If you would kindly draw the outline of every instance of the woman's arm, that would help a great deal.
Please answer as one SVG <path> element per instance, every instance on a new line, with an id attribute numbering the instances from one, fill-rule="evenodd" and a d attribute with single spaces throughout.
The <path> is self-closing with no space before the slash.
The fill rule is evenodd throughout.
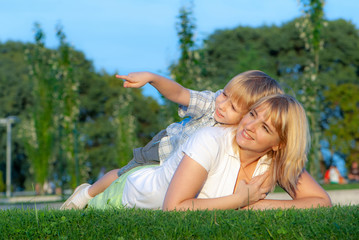
<path id="1" fill-rule="evenodd" d="M 261 200 L 253 204 L 248 206 L 251 209 L 271 209 L 280 208 L 284 209 L 289 208 L 305 208 L 328 207 L 332 206 L 331 200 L 329 196 L 326 192 L 312 177 L 305 169 L 299 179 L 295 197 L 291 196 L 294 200 L 271 200 L 267 199 Z"/>
<path id="2" fill-rule="evenodd" d="M 247 185 L 244 181 L 239 182 L 239 185 L 235 194 L 232 194 L 228 196 L 208 199 L 198 199 L 196 196 L 206 181 L 208 174 L 206 170 L 198 163 L 185 154 L 175 173 L 168 188 L 163 206 L 163 210 L 184 210 L 207 209 L 211 210 L 214 209 L 236 209 L 253 202 L 265 197 L 265 190 L 261 189 L 260 188 L 265 178 L 264 175 Z"/>

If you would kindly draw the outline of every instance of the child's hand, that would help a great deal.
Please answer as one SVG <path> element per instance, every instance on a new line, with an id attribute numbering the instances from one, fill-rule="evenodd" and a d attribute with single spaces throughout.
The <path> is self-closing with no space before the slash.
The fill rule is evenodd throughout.
<path id="1" fill-rule="evenodd" d="M 251 179 L 249 183 L 247 183 L 243 180 L 239 181 L 239 182 L 235 191 L 235 194 L 238 194 L 241 200 L 242 198 L 243 202 L 245 205 L 252 204 L 260 200 L 265 198 L 267 196 L 267 192 L 269 191 L 268 187 L 264 187 L 263 184 L 267 177 L 268 177 L 268 173 L 267 172 L 262 175 L 257 176 Z"/>
<path id="2" fill-rule="evenodd" d="M 130 73 L 127 75 L 117 75 L 114 77 L 125 80 L 123 86 L 126 88 L 139 88 L 143 86 L 152 80 L 153 76 L 153 74 L 149 72 L 132 72 L 134 73 Z"/>

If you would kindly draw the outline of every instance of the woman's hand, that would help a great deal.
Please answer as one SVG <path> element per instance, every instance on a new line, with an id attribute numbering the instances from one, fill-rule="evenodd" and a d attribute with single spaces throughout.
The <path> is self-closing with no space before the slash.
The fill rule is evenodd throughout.
<path id="1" fill-rule="evenodd" d="M 267 199 L 261 200 L 250 205 L 248 208 L 257 210 L 274 209 L 281 208 L 283 209 L 294 208 L 298 209 L 303 208 L 331 207 L 332 205 L 331 200 L 329 196 L 326 192 L 310 175 L 305 169 L 300 176 L 298 181 L 297 188 L 295 191 L 295 195 L 291 196 L 294 200 L 285 200 Z"/>
<path id="2" fill-rule="evenodd" d="M 252 204 L 266 197 L 269 190 L 269 188 L 264 186 L 263 182 L 264 183 L 268 176 L 267 172 L 262 175 L 257 176 L 251 179 L 249 183 L 247 183 L 243 180 L 239 181 L 234 194 L 238 196 L 239 200 L 239 208 L 248 205 Z"/>

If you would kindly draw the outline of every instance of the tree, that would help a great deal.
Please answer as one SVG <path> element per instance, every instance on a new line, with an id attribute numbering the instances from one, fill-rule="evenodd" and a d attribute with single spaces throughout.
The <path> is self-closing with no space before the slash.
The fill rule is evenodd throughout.
<path id="1" fill-rule="evenodd" d="M 293 21 L 286 23 L 281 26 L 264 26 L 253 28 L 240 26 L 233 29 L 219 30 L 209 36 L 202 48 L 195 50 L 204 52 L 207 64 L 206 75 L 200 75 L 210 85 L 216 85 L 222 87 L 227 83 L 230 78 L 239 73 L 251 69 L 258 69 L 262 70 L 279 81 L 288 94 L 296 96 L 303 104 L 309 112 L 317 114 L 317 118 L 312 115 L 311 122 L 316 124 L 318 139 L 326 138 L 323 133 L 329 134 L 329 130 L 334 117 L 338 117 L 336 108 L 341 108 L 338 104 L 332 105 L 332 102 L 337 103 L 339 97 L 336 93 L 330 94 L 339 84 L 350 83 L 358 86 L 358 72 L 359 40 L 358 31 L 354 25 L 343 20 L 327 21 L 323 23 L 326 27 L 321 29 L 321 42 L 323 50 L 320 51 L 320 58 L 314 57 L 312 52 L 307 49 L 298 29 L 302 19 L 294 19 Z M 318 67 L 314 83 L 310 77 L 308 71 L 314 76 L 311 71 Z M 309 59 L 320 59 L 319 63 L 309 65 Z M 319 153 L 319 145 L 312 146 L 312 151 Z M 354 104 L 349 105 L 353 113 L 357 111 Z M 317 163 L 312 165 L 315 172 L 318 168 Z M 335 148 L 332 141 L 333 152 Z M 347 94 L 343 90 L 341 94 Z M 355 139 L 353 134 L 350 138 Z M 312 105 L 310 99 L 314 101 Z M 346 114 L 347 118 L 351 115 Z"/>
<path id="2" fill-rule="evenodd" d="M 54 68 L 52 68 L 52 62 L 55 61 L 55 56 L 44 47 L 44 37 L 46 37 L 37 23 L 35 26 L 35 38 L 36 44 L 33 49 L 28 51 L 28 57 L 31 64 L 30 77 L 31 75 L 33 93 L 32 91 L 34 104 L 32 107 L 32 112 L 28 121 L 22 121 L 22 135 L 25 140 L 25 146 L 26 152 L 32 164 L 36 182 L 42 186 L 48 178 L 49 172 L 49 163 L 54 156 L 53 151 L 54 132 L 55 130 L 53 125 L 54 119 L 54 106 L 55 100 L 53 94 L 55 90 L 56 81 Z"/>
<path id="3" fill-rule="evenodd" d="M 328 106 L 328 113 L 329 117 L 326 123 L 325 135 L 329 142 L 333 152 L 337 151 L 347 155 L 347 166 L 349 167 L 353 161 L 357 160 L 359 155 L 358 142 L 358 127 L 356 120 L 358 116 L 357 111 L 359 104 L 358 96 L 359 80 L 359 33 L 353 24 L 342 20 L 338 20 L 333 22 L 325 29 L 328 36 L 328 40 L 324 46 L 327 49 L 334 49 L 331 51 L 326 51 L 322 54 L 325 56 L 329 71 L 325 75 L 328 83 L 328 87 L 324 92 L 325 97 L 329 103 Z M 346 36 L 338 38 L 339 35 Z"/>
<path id="4" fill-rule="evenodd" d="M 193 78 L 194 76 L 193 74 L 196 69 L 193 63 L 196 61 L 194 51 L 195 45 L 194 32 L 196 27 L 194 22 L 193 13 L 193 2 L 191 2 L 189 6 L 182 6 L 179 13 L 177 25 L 176 24 L 177 35 L 179 39 L 180 57 L 176 64 L 172 64 L 169 68 L 170 69 L 172 78 L 181 85 L 194 90 L 196 84 Z M 165 99 L 166 105 L 168 106 L 166 112 L 165 110 L 167 121 L 165 121 L 169 124 L 176 121 L 180 120 L 177 113 L 177 104 L 171 102 Z"/>
<path id="5" fill-rule="evenodd" d="M 103 71 L 96 72 L 91 61 L 87 61 L 84 54 L 67 45 L 64 33 L 58 35 L 59 47 L 55 49 L 50 49 L 43 47 L 43 56 L 42 60 L 44 71 L 40 72 L 45 76 L 46 71 L 52 69 L 49 75 L 54 76 L 55 90 L 51 92 L 54 102 L 54 119 L 51 125 L 54 130 L 54 139 L 52 145 L 52 157 L 47 161 L 48 175 L 47 180 L 51 180 L 65 188 L 76 184 L 75 157 L 75 151 L 79 162 L 79 177 L 81 182 L 94 180 L 102 167 L 109 169 L 117 168 L 126 163 L 132 158 L 132 149 L 137 147 L 144 146 L 165 124 L 160 113 L 163 107 L 155 99 L 143 96 L 141 89 L 123 89 L 121 81 Z M 33 83 L 29 70 L 29 65 L 41 64 L 35 61 L 36 45 L 10 42 L 0 45 L 0 85 L 3 90 L 0 95 L 2 106 L 0 110 L 1 117 L 16 116 L 20 117 L 20 123 L 14 126 L 13 153 L 13 169 L 12 173 L 14 186 L 32 190 L 32 183 L 37 182 L 34 178 L 35 168 L 28 152 L 24 150 L 24 145 L 33 141 L 26 141 L 20 136 L 25 134 L 24 129 L 30 121 L 35 102 L 33 91 Z M 116 148 L 120 138 L 117 133 L 121 127 L 124 131 L 133 130 L 132 143 L 128 143 L 126 148 Z M 122 117 L 125 124 L 130 117 L 134 128 L 129 128 L 122 124 L 118 127 L 113 124 L 117 116 Z M 0 154 L 5 154 L 6 144 L 6 134 L 2 134 L 0 140 Z M 121 97 L 128 101 L 130 115 L 125 115 L 122 104 Z M 5 157 L 0 159 L 0 171 L 5 172 Z M 115 115 L 115 108 L 122 109 L 121 115 Z M 73 139 L 77 136 L 77 145 L 73 145 Z M 127 157 L 119 157 L 118 154 L 127 153 Z M 65 116 L 69 120 L 69 126 L 64 120 Z M 5 129 L 0 128 L 1 132 L 5 133 Z M 64 43 L 61 43 L 60 35 Z M 70 124 L 76 122 L 76 126 Z"/>
<path id="6" fill-rule="evenodd" d="M 320 106 L 322 91 L 322 83 L 319 79 L 319 67 L 320 63 L 319 58 L 323 43 L 321 30 L 324 24 L 323 13 L 324 0 L 301 0 L 304 16 L 302 22 L 298 25 L 300 29 L 300 37 L 304 40 L 306 49 L 309 53 L 309 57 L 305 66 L 301 83 L 303 92 L 300 96 L 306 111 L 311 129 L 311 149 L 309 154 L 308 165 L 307 167 L 309 171 L 315 178 L 319 178 L 320 162 L 319 154 L 320 152 L 320 140 L 322 139 L 320 125 L 320 114 L 323 108 Z"/>
<path id="7" fill-rule="evenodd" d="M 78 144 L 80 181 L 94 180 L 102 167 L 109 169 L 118 168 L 131 158 L 133 148 L 143 146 L 161 129 L 167 125 L 168 118 L 162 114 L 164 108 L 168 107 L 167 103 L 161 106 L 153 99 L 142 95 L 141 89 L 123 89 L 120 81 L 104 71 L 96 72 L 91 61 L 86 60 L 85 54 L 67 46 L 63 52 L 61 48 L 53 49 L 42 48 L 43 58 L 35 59 L 36 54 L 31 55 L 33 59 L 32 65 L 40 65 L 47 69 L 51 66 L 52 72 L 40 71 L 44 79 L 54 75 L 55 83 L 68 81 L 70 87 L 71 81 L 78 80 L 78 90 L 68 93 L 75 98 L 78 93 L 78 121 L 75 128 L 79 140 Z M 216 31 L 205 40 L 202 46 L 194 44 L 187 48 L 192 59 L 187 58 L 186 67 L 179 72 L 176 64 L 172 65 L 174 79 L 177 70 L 182 80 L 197 80 L 187 84 L 196 89 L 206 89 L 215 90 L 224 86 L 236 74 L 251 69 L 259 69 L 278 79 L 287 92 L 300 98 L 304 94 L 302 81 L 311 53 L 307 50 L 296 26 L 302 19 L 295 19 L 280 26 L 264 26 L 253 28 L 240 26 L 236 28 Z M 355 124 L 358 105 L 356 96 L 359 80 L 359 38 L 358 31 L 353 24 L 343 20 L 327 21 L 327 26 L 322 29 L 323 49 L 320 53 L 319 71 L 321 111 L 320 116 L 320 131 L 326 139 L 330 140 L 332 150 L 346 153 L 349 162 L 358 155 L 358 138 Z M 0 45 L 0 85 L 3 90 L 0 94 L 2 105 L 0 112 L 2 118 L 12 115 L 19 116 L 23 125 L 31 118 L 29 114 L 37 101 L 32 93 L 33 89 L 28 70 L 28 64 L 25 60 L 24 48 L 34 54 L 38 45 L 8 42 Z M 28 172 L 34 168 L 29 160 L 30 156 L 25 154 L 24 142 L 15 134 L 13 153 L 14 159 L 14 182 L 19 186 L 24 186 L 30 191 L 34 176 Z M 70 166 L 65 160 L 65 150 L 59 151 L 59 141 L 55 141 L 49 168 L 49 178 L 56 178 L 55 173 L 66 185 L 70 180 Z M 60 129 L 56 119 L 52 125 L 56 139 L 60 139 L 58 134 L 66 136 L 64 126 Z M 55 84 L 56 101 L 65 101 L 61 88 Z M 124 146 L 118 147 L 121 137 L 127 134 L 133 136 Z M 56 102 L 54 109 L 56 118 L 60 120 L 62 105 Z M 2 136 L 0 154 L 5 152 L 5 142 Z M 62 59 L 71 60 L 71 65 L 66 65 Z M 0 168 L 5 168 L 5 162 L 0 159 Z M 188 35 L 194 36 L 195 28 L 191 28 L 192 34 Z M 115 123 L 118 119 L 126 124 Z M 16 124 L 14 132 L 20 129 Z M 128 155 L 119 157 L 122 153 Z M 63 164 L 63 171 L 59 164 Z"/>
<path id="8" fill-rule="evenodd" d="M 180 57 L 177 63 L 171 65 L 169 68 L 172 78 L 181 85 L 187 88 L 197 90 L 202 90 L 206 89 L 211 90 L 216 89 L 216 85 L 210 84 L 211 82 L 205 80 L 204 76 L 206 76 L 209 66 L 205 56 L 206 52 L 201 50 L 196 43 L 195 35 L 196 27 L 193 11 L 194 6 L 192 1 L 187 5 L 183 5 L 180 9 L 176 26 L 177 33 L 180 51 Z M 175 103 L 165 100 L 169 114 L 164 118 L 167 118 L 167 125 L 175 121 L 179 121 L 180 119 L 177 112 L 178 107 Z"/>
<path id="9" fill-rule="evenodd" d="M 117 129 L 115 139 L 115 152 L 117 161 L 119 166 L 124 166 L 128 161 L 132 159 L 132 150 L 138 145 L 138 141 L 136 137 L 136 119 L 133 115 L 133 108 L 131 104 L 134 98 L 129 92 L 127 92 L 119 96 L 117 104 L 115 104 L 113 114 L 114 118 L 112 122 L 114 129 Z"/>
<path id="10" fill-rule="evenodd" d="M 350 166 L 352 162 L 357 161 L 359 154 L 359 125 L 357 124 L 359 120 L 359 116 L 357 112 L 359 105 L 359 95 L 358 97 L 359 88 L 358 84 L 346 83 L 331 88 L 331 90 L 325 92 L 325 96 L 328 101 L 330 101 L 330 107 L 333 112 L 331 115 L 329 127 L 325 131 L 325 135 L 330 145 L 333 152 L 339 152 L 347 156 L 347 166 Z"/>
<path id="11" fill-rule="evenodd" d="M 0 101 L 2 105 L 0 109 L 0 117 L 5 118 L 9 116 L 17 116 L 21 120 L 32 104 L 31 87 L 28 74 L 28 63 L 25 61 L 24 50 L 32 44 L 25 44 L 18 42 L 9 41 L 2 44 L 0 42 L 0 85 L 2 90 L 0 93 Z M 12 170 L 11 174 L 13 178 L 12 180 L 13 186 L 24 189 L 25 185 L 25 173 L 27 173 L 30 166 L 28 161 L 24 154 L 24 146 L 17 133 L 19 124 L 14 124 L 12 139 L 13 144 L 12 151 Z M 0 157 L 0 171 L 5 172 L 6 164 L 5 165 L 6 141 L 6 128 L 0 127 Z M 3 181 L 5 181 L 5 174 L 3 175 Z M 28 177 L 29 182 L 31 182 L 30 177 Z"/>
<path id="12" fill-rule="evenodd" d="M 73 187 L 80 185 L 79 154 L 80 151 L 79 146 L 78 133 L 79 109 L 80 102 L 78 89 L 79 89 L 79 77 L 73 64 L 74 60 L 73 51 L 69 44 L 66 41 L 66 37 L 62 29 L 62 25 L 57 26 L 57 34 L 60 44 L 57 53 L 56 91 L 54 93 L 57 99 L 55 99 L 57 108 L 54 114 L 54 118 L 57 131 L 57 147 L 58 151 L 57 156 L 57 161 L 53 162 L 58 167 L 57 172 L 60 177 L 67 173 L 70 175 L 70 185 Z"/>

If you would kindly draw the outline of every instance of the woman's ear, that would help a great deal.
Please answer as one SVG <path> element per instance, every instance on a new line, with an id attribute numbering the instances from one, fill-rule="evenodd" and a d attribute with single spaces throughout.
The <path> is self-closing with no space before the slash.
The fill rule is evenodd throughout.
<path id="1" fill-rule="evenodd" d="M 274 151 L 279 151 L 277 150 L 282 149 L 284 144 L 279 143 L 279 144 L 272 147 L 273 152 Z"/>
<path id="2" fill-rule="evenodd" d="M 274 151 L 278 151 L 278 149 L 280 149 L 279 145 L 276 145 L 272 147 L 273 152 Z"/>

